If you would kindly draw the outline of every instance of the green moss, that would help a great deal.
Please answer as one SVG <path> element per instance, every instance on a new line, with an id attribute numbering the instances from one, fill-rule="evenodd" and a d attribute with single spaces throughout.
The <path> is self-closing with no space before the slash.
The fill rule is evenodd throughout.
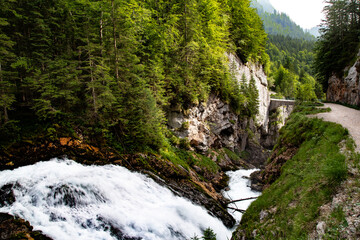
<path id="1" fill-rule="evenodd" d="M 182 130 L 188 130 L 190 126 L 190 123 L 186 121 L 184 122 L 183 122 L 180 128 Z"/>
<path id="2" fill-rule="evenodd" d="M 189 150 L 191 147 L 190 143 L 188 139 L 189 138 L 182 138 L 181 137 L 180 142 L 179 144 L 180 148 L 187 150 Z"/>
<path id="3" fill-rule="evenodd" d="M 213 173 L 217 173 L 220 169 L 220 168 L 214 161 L 209 158 L 205 156 L 200 154 L 196 154 L 197 157 L 195 161 L 195 164 L 200 167 L 204 168 L 208 171 Z"/>
<path id="4" fill-rule="evenodd" d="M 223 148 L 224 151 L 228 157 L 232 160 L 236 162 L 240 161 L 241 159 L 239 155 L 226 148 Z"/>

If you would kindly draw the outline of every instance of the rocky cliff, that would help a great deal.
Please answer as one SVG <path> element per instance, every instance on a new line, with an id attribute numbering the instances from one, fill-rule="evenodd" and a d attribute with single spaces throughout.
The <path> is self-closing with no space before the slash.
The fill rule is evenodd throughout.
<path id="1" fill-rule="evenodd" d="M 252 76 L 255 80 L 259 95 L 259 113 L 256 117 L 256 121 L 237 115 L 231 111 L 230 106 L 214 95 L 210 96 L 206 103 L 201 103 L 186 110 L 173 110 L 168 113 L 168 126 L 179 137 L 188 140 L 192 148 L 200 152 L 205 153 L 212 148 L 226 148 L 239 153 L 246 149 L 252 156 L 252 162 L 257 166 L 268 157 L 260 145 L 260 139 L 263 134 L 268 134 L 270 96 L 267 87 L 267 78 L 261 66 L 253 64 L 243 64 L 234 54 L 228 54 L 229 63 L 236 79 L 240 82 L 243 75 L 249 81 Z"/>
<path id="2" fill-rule="evenodd" d="M 349 72 L 346 77 L 340 77 L 333 75 L 329 80 L 329 86 L 327 92 L 327 100 L 333 102 L 338 102 L 358 106 L 360 106 L 360 82 L 359 84 L 360 78 L 360 51 L 357 57 L 358 57 L 357 61 L 353 65 L 352 67 L 345 69 L 344 73 L 345 72 Z"/>

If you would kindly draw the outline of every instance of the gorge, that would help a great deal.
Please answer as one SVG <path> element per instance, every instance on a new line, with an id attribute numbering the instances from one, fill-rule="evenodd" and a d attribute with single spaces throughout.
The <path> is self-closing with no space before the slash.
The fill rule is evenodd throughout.
<path id="1" fill-rule="evenodd" d="M 98 149 L 71 138 L 60 138 L 58 143 L 52 142 L 39 144 L 27 142 L 27 157 L 23 159 L 24 150 L 18 151 L 17 146 L 2 156 L 2 169 L 13 169 L 24 165 L 35 164 L 13 170 L 14 172 L 2 171 L 2 191 L 10 194 L 0 210 L 28 220 L 34 227 L 53 239 L 75 238 L 80 239 L 111 239 L 115 236 L 121 239 L 188 239 L 194 235 L 200 236 L 207 227 L 212 228 L 220 240 L 231 236 L 231 231 L 218 220 L 208 215 L 207 211 L 194 206 L 188 200 L 181 200 L 178 196 L 184 196 L 196 203 L 205 206 L 211 214 L 222 219 L 228 227 L 232 226 L 231 220 L 219 210 L 219 206 L 226 203 L 225 198 L 233 195 L 224 191 L 225 197 L 221 197 L 220 188 L 216 187 L 213 180 L 207 183 L 196 176 L 204 170 L 196 166 L 188 170 L 170 165 L 166 167 L 160 163 L 151 163 L 153 167 L 159 165 L 156 171 L 139 163 L 143 157 L 120 160 L 112 153 L 103 153 Z M 272 105 L 267 88 L 267 79 L 261 67 L 254 65 L 246 65 L 233 55 L 229 55 L 238 82 L 244 74 L 248 81 L 253 76 L 260 94 L 260 110 L 255 120 L 241 117 L 232 112 L 230 106 L 215 96 L 210 96 L 208 103 L 201 103 L 184 111 L 173 111 L 169 113 L 169 127 L 181 138 L 188 140 L 192 149 L 205 154 L 211 149 L 228 149 L 234 152 L 248 152 L 249 156 L 237 161 L 226 155 L 222 158 L 214 155 L 212 160 L 223 170 L 236 169 L 240 167 L 251 168 L 264 166 L 269 150 L 275 143 L 279 130 L 292 108 L 280 103 Z M 36 163 L 63 154 L 75 157 L 80 162 L 87 164 L 101 164 L 112 163 L 125 166 L 133 170 L 143 172 L 171 190 L 155 185 L 154 181 L 139 175 L 134 179 L 129 177 L 130 173 L 118 166 L 83 166 L 68 160 L 54 160 Z M 177 178 L 188 179 L 188 174 L 197 187 L 204 189 L 199 192 Z M 250 201 L 235 207 L 245 210 Z M 237 181 L 249 181 L 237 176 Z M 249 197 L 242 193 L 237 198 Z M 175 169 L 174 173 L 168 173 L 171 168 Z M 171 195 L 171 191 L 175 192 L 177 197 Z M 246 189 L 246 184 L 238 189 Z M 167 222 L 168 218 L 172 218 L 171 223 Z M 136 189 L 139 193 L 130 193 Z M 120 215 L 122 220 L 116 220 Z M 122 191 L 116 193 L 118 188 Z M 116 183 L 124 183 L 124 186 Z M 121 205 L 119 201 L 125 201 Z"/>

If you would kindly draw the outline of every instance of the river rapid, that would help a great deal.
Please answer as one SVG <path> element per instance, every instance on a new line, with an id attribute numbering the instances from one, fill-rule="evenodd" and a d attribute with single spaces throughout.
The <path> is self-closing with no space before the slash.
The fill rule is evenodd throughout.
<path id="1" fill-rule="evenodd" d="M 16 200 L 0 207 L 0 212 L 5 212 L 22 218 L 30 222 L 34 229 L 43 231 L 43 233 L 56 240 L 76 239 L 97 240 L 123 239 L 128 240 L 140 239 L 149 240 L 177 240 L 190 239 L 195 236 L 200 237 L 205 229 L 209 227 L 215 231 L 218 240 L 231 239 L 231 230 L 226 228 L 221 221 L 213 217 L 203 208 L 194 204 L 183 198 L 176 196 L 168 189 L 142 174 L 132 172 L 120 166 L 109 165 L 105 166 L 85 166 L 70 160 L 54 159 L 46 162 L 40 162 L 33 165 L 0 172 L 0 188 L 11 188 Z M 233 182 L 241 180 L 246 185 L 247 180 L 233 172 L 229 174 L 231 178 L 230 191 L 224 193 L 234 199 L 248 197 L 247 195 L 237 196 L 241 191 Z M 238 215 L 234 215 L 238 220 Z M 237 190 L 233 189 L 234 185 Z"/>

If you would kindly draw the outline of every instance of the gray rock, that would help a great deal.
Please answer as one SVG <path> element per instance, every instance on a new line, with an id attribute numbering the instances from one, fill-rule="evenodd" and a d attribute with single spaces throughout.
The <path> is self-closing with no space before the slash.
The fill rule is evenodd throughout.
<path id="1" fill-rule="evenodd" d="M 338 102 L 360 106 L 360 59 L 358 59 L 352 67 L 344 69 L 344 73 L 348 71 L 347 77 L 339 77 L 335 75 L 331 76 L 328 82 L 329 86 L 327 92 L 327 101 Z M 358 56 L 359 58 L 360 50 Z"/>
<path id="2" fill-rule="evenodd" d="M 316 229 L 317 233 L 320 239 L 324 234 L 325 236 L 326 224 L 326 223 L 322 221 L 321 221 L 317 224 Z"/>

